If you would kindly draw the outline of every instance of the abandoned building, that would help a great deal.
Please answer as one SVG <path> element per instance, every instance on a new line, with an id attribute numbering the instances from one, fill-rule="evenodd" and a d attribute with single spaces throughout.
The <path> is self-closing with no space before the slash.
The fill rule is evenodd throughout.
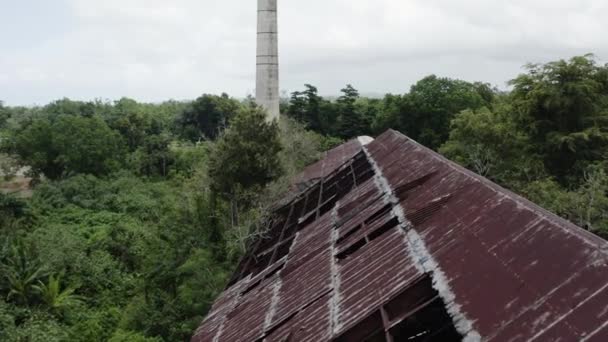
<path id="1" fill-rule="evenodd" d="M 293 192 L 279 205 L 268 223 L 268 232 L 252 244 L 234 274 L 233 278 L 193 337 L 191 341 L 375 341 L 608 341 L 608 242 L 590 233 L 446 159 L 395 131 L 389 131 L 375 139 L 358 138 L 328 152 L 322 160 L 306 169 L 297 179 Z"/>

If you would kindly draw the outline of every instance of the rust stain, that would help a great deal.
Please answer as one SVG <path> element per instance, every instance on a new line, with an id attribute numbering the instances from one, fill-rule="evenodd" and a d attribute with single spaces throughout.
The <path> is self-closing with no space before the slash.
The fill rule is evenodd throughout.
<path id="1" fill-rule="evenodd" d="M 266 237 L 251 244 L 249 253 L 240 263 L 231 282 L 193 337 L 191 341 L 348 341 L 372 332 L 388 341 L 410 336 L 409 340 L 424 341 L 431 328 L 418 332 L 404 328 L 401 321 L 416 318 L 420 322 L 433 310 L 441 309 L 436 318 L 451 321 L 437 330 L 445 340 L 488 341 L 608 341 L 608 242 L 552 214 L 530 202 L 453 163 L 395 131 L 388 131 L 374 140 L 356 139 L 328 152 L 322 160 L 306 169 L 296 180 L 293 191 L 277 208 Z"/>

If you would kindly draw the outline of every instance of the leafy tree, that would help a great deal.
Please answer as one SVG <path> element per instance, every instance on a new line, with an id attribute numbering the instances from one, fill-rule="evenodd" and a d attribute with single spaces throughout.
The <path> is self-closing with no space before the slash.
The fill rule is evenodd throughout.
<path id="1" fill-rule="evenodd" d="M 304 95 L 304 92 L 298 91 L 294 91 L 291 95 L 289 106 L 287 110 L 287 115 L 292 118 L 300 122 L 305 122 L 306 112 L 306 103 L 307 99 Z"/>
<path id="2" fill-rule="evenodd" d="M 9 109 L 5 107 L 4 108 L 4 104 L 1 100 L 0 102 L 0 129 L 2 129 L 5 127 L 6 123 L 11 117 L 11 113 Z"/>
<path id="3" fill-rule="evenodd" d="M 167 134 L 159 134 L 157 135 L 150 135 L 145 137 L 140 147 L 131 156 L 134 169 L 140 174 L 149 177 L 158 175 L 164 177 L 166 177 L 169 173 L 170 169 L 174 162 L 174 156 L 169 145 L 171 144 L 172 138 Z"/>
<path id="4" fill-rule="evenodd" d="M 209 139 L 213 140 L 227 127 L 229 122 L 237 113 L 241 107 L 239 102 L 230 98 L 226 93 L 219 96 L 205 94 L 197 99 L 187 108 L 184 111 L 178 119 L 177 124 L 179 130 L 182 137 L 193 142 Z"/>
<path id="5" fill-rule="evenodd" d="M 303 92 L 307 99 L 306 110 L 306 116 L 307 128 L 313 131 L 319 132 L 323 133 L 323 119 L 321 113 L 321 106 L 324 99 L 318 95 L 318 89 L 310 84 L 305 84 L 306 90 Z"/>
<path id="6" fill-rule="evenodd" d="M 281 175 L 282 169 L 278 155 L 282 148 L 280 143 L 278 123 L 266 123 L 266 114 L 260 107 L 240 111 L 233 120 L 230 127 L 225 131 L 211 151 L 209 162 L 209 173 L 212 180 L 212 188 L 219 194 L 230 198 L 242 190 L 247 190 L 258 187 L 264 186 Z"/>
<path id="7" fill-rule="evenodd" d="M 0 234 L 6 236 L 10 233 L 2 228 L 7 228 L 14 222 L 25 219 L 29 217 L 29 209 L 26 202 L 13 196 L 7 195 L 0 193 Z"/>
<path id="8" fill-rule="evenodd" d="M 386 94 L 379 105 L 381 109 L 373 119 L 371 126 L 371 128 L 374 134 L 380 134 L 387 130 L 391 128 L 395 129 L 399 129 L 398 124 L 399 117 L 402 110 L 402 105 L 404 101 L 401 95 Z"/>
<path id="9" fill-rule="evenodd" d="M 483 90 L 483 95 L 488 98 L 487 88 L 464 81 L 438 77 L 432 75 L 422 79 L 412 86 L 409 93 L 401 97 L 401 103 L 392 106 L 388 116 L 380 126 L 397 129 L 426 146 L 435 149 L 439 147 L 448 139 L 450 130 L 450 123 L 456 114 L 465 109 L 478 109 L 484 106 L 490 106 L 479 91 Z M 385 100 L 395 101 L 394 97 Z"/>
<path id="10" fill-rule="evenodd" d="M 102 119 L 96 116 L 88 117 L 65 115 L 61 115 L 52 121 L 45 118 L 37 119 L 20 131 L 15 133 L 8 143 L 8 149 L 18 157 L 24 165 L 29 165 L 34 173 L 42 173 L 50 179 L 57 179 L 73 173 L 88 173 L 96 175 L 103 175 L 117 169 L 123 161 L 124 145 L 120 135 L 108 127 Z"/>
<path id="11" fill-rule="evenodd" d="M 293 178 L 307 166 L 318 160 L 321 156 L 321 151 L 322 145 L 326 142 L 325 138 L 317 133 L 307 130 L 303 124 L 295 120 L 288 118 L 283 118 L 279 123 L 281 144 L 283 147 L 279 154 L 283 168 L 285 172 L 284 176 L 286 182 L 290 182 Z M 287 185 L 283 184 L 282 189 Z"/>
<path id="12" fill-rule="evenodd" d="M 462 164 L 518 192 L 591 231 L 608 238 L 608 185 L 606 149 L 603 143 L 608 89 L 608 70 L 588 56 L 536 66 L 513 81 L 514 91 L 505 95 L 483 83 L 473 83 L 430 76 L 415 84 L 409 93 L 376 99 L 362 97 L 349 85 L 335 101 L 322 98 L 311 84 L 295 94 L 286 112 L 291 116 L 270 124 L 251 98 L 240 103 L 226 96 L 205 95 L 193 102 L 168 101 L 160 104 L 139 103 L 126 98 L 115 102 L 59 100 L 43 107 L 0 107 L 0 122 L 5 115 L 1 144 L 24 164 L 48 176 L 36 182 L 30 200 L 0 195 L 0 341 L 136 341 L 147 342 L 188 340 L 221 291 L 252 236 L 259 236 L 265 209 L 276 203 L 302 168 L 318 159 L 324 151 L 351 137 L 397 128 Z"/>
<path id="13" fill-rule="evenodd" d="M 61 278 L 50 274 L 46 283 L 40 280 L 38 281 L 38 285 L 32 286 L 36 291 L 49 310 L 54 313 L 60 313 L 67 308 L 72 307 L 82 302 L 83 297 L 74 294 L 75 288 L 68 288 L 62 289 L 61 282 Z"/>
<path id="14" fill-rule="evenodd" d="M 291 98 L 287 112 L 289 116 L 301 122 L 305 123 L 308 129 L 321 133 L 324 133 L 327 124 L 324 125 L 322 114 L 322 105 L 325 100 L 318 95 L 318 89 L 310 84 L 305 84 L 305 90 L 300 92 L 300 91 L 293 92 Z"/>
<path id="15" fill-rule="evenodd" d="M 58 117 L 63 115 L 78 116 L 91 117 L 95 115 L 98 111 L 99 103 L 90 102 L 74 101 L 67 98 L 63 98 L 47 105 L 43 109 L 44 113 L 48 115 L 51 118 Z"/>
<path id="16" fill-rule="evenodd" d="M 132 331 L 126 331 L 119 328 L 109 340 L 109 342 L 162 342 L 163 340 L 159 338 L 147 337 L 140 333 Z"/>
<path id="17" fill-rule="evenodd" d="M 67 327 L 50 315 L 46 313 L 35 310 L 21 310 L 17 309 L 17 317 L 8 317 L 7 321 L 3 325 L 0 321 L 0 339 L 3 341 L 17 341 L 40 342 L 63 342 L 68 340 Z M 2 315 L 2 304 L 0 299 L 0 318 Z"/>
<path id="18" fill-rule="evenodd" d="M 359 92 L 349 84 L 341 90 L 342 94 L 337 101 L 338 110 L 339 112 L 337 133 L 336 135 L 344 139 L 352 138 L 363 134 L 365 130 L 365 123 L 361 114 L 357 110 L 356 103 L 359 98 Z"/>
<path id="19" fill-rule="evenodd" d="M 141 105 L 132 99 L 124 98 L 114 103 L 111 113 L 106 119 L 110 127 L 118 131 L 123 136 L 130 151 L 134 151 L 144 143 L 146 136 L 153 134 L 158 134 L 158 127 L 153 127 L 153 119 L 151 115 L 145 112 Z"/>
<path id="20" fill-rule="evenodd" d="M 190 178 L 194 176 L 198 170 L 202 169 L 208 158 L 207 149 L 203 146 L 198 145 L 187 142 L 174 142 L 169 147 L 171 154 L 174 159 L 174 164 L 171 171 L 173 175 L 181 175 Z"/>
<path id="21" fill-rule="evenodd" d="M 63 165 L 64 172 L 85 173 L 89 173 L 95 175 L 103 175 L 117 169 L 122 162 L 124 150 L 123 142 L 119 135 L 108 127 L 101 118 L 97 117 L 86 118 L 62 116 L 53 126 L 52 135 L 53 139 L 52 143 L 59 153 L 58 161 Z"/>
<path id="22" fill-rule="evenodd" d="M 26 246 L 22 241 L 13 241 L 9 253 L 0 264 L 0 268 L 3 274 L 2 289 L 7 292 L 6 298 L 20 304 L 26 304 L 33 300 L 33 295 L 35 291 L 35 286 L 37 282 L 43 275 L 44 270 L 41 264 L 31 246 Z"/>
<path id="23" fill-rule="evenodd" d="M 275 121 L 270 123 L 266 121 L 266 112 L 259 107 L 252 107 L 246 110 L 242 110 L 233 120 L 230 127 L 225 131 L 211 151 L 209 159 L 209 172 L 212 190 L 221 197 L 230 201 L 232 210 L 232 225 L 235 226 L 239 224 L 238 214 L 240 205 L 248 206 L 251 201 L 248 197 L 260 190 L 264 186 L 279 177 L 283 171 L 280 161 L 279 154 L 282 148 L 280 141 L 278 123 Z"/>
<path id="24" fill-rule="evenodd" d="M 485 107 L 477 110 L 465 110 L 456 115 L 451 124 L 451 130 L 449 140 L 440 148 L 440 152 L 449 158 L 480 174 L 506 186 L 517 189 L 531 181 L 545 176 L 542 159 L 530 149 L 530 136 L 518 129 L 517 124 L 510 113 L 511 109 L 508 104 L 501 104 L 493 111 Z"/>
<path id="25" fill-rule="evenodd" d="M 378 99 L 366 98 L 359 98 L 355 104 L 356 108 L 356 112 L 360 114 L 362 128 L 358 135 L 367 135 L 372 134 L 373 129 L 372 128 L 376 117 L 380 116 L 383 110 L 384 110 L 382 100 Z"/>
<path id="26" fill-rule="evenodd" d="M 591 165 L 586 170 L 582 181 L 580 187 L 572 190 L 565 189 L 557 182 L 550 178 L 536 180 L 528 184 L 521 191 L 526 197 L 561 216 L 586 229 L 593 232 L 608 240 L 608 217 L 606 214 L 608 211 L 608 178 L 604 169 L 601 165 Z"/>
<path id="27" fill-rule="evenodd" d="M 591 55 L 572 58 L 568 61 L 562 60 L 545 64 L 531 64 L 527 66 L 529 72 L 519 76 L 510 82 L 513 87 L 512 98 L 514 109 L 519 121 L 520 129 L 527 132 L 531 137 L 537 152 L 543 155 L 546 168 L 564 184 L 573 170 L 579 177 L 587 165 L 604 158 L 608 144 L 608 133 L 606 124 L 608 119 L 608 66 L 598 66 Z"/>

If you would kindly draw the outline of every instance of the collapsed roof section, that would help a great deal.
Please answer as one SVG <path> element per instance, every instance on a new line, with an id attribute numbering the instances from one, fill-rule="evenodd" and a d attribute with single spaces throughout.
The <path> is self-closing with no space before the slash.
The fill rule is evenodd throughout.
<path id="1" fill-rule="evenodd" d="M 372 142 L 362 139 L 351 141 L 327 153 L 324 159 L 306 169 L 297 179 L 298 187 L 274 214 L 268 225 L 268 232 L 252 246 L 238 267 L 229 285 L 191 341 L 549 341 L 608 341 L 608 243 L 485 179 L 456 165 L 395 131 L 388 131 Z"/>

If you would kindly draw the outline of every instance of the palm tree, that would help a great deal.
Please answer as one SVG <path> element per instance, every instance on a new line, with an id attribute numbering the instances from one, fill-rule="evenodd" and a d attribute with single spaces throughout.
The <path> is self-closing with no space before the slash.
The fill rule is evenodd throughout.
<path id="1" fill-rule="evenodd" d="M 43 275 L 43 270 L 37 258 L 21 243 L 17 242 L 11 248 L 9 256 L 4 263 L 0 266 L 0 270 L 4 275 L 5 284 L 7 285 L 8 293 L 7 300 L 15 299 L 18 303 L 27 303 L 30 299 L 36 283 Z"/>
<path id="2" fill-rule="evenodd" d="M 60 313 L 65 309 L 81 303 L 84 299 L 84 297 L 74 294 L 76 288 L 71 288 L 61 289 L 61 278 L 50 275 L 47 283 L 38 280 L 38 284 L 33 287 L 38 293 L 41 299 L 52 312 L 56 313 Z"/>

